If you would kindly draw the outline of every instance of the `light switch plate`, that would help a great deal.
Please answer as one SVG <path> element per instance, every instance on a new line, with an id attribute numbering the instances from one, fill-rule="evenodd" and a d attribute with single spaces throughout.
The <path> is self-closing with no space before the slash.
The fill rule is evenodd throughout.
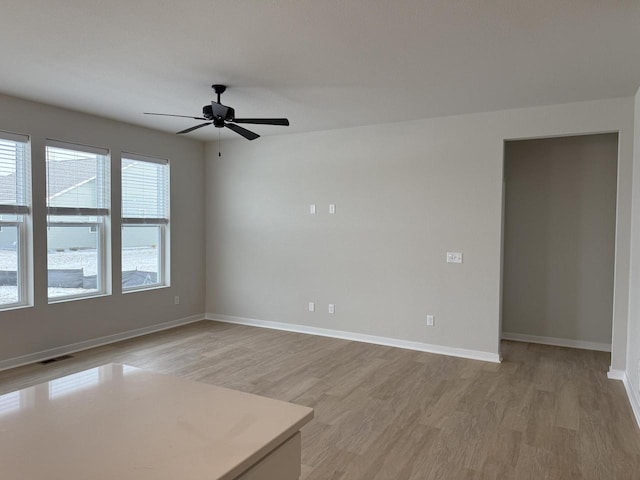
<path id="1" fill-rule="evenodd" d="M 447 252 L 446 259 L 447 263 L 463 263 L 463 253 L 461 252 Z"/>
<path id="2" fill-rule="evenodd" d="M 309 207 L 309 213 L 313 215 L 314 214 L 316 213 L 316 205 L 314 204 L 310 204 Z"/>

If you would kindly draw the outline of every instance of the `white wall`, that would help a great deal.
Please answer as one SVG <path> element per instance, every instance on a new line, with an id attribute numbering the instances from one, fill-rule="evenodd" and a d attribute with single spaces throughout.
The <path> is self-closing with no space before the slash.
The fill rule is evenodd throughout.
<path id="1" fill-rule="evenodd" d="M 200 314 L 204 304 L 209 313 L 277 321 L 377 335 L 498 354 L 499 347 L 501 200 L 503 140 L 614 131 L 620 131 L 612 368 L 624 370 L 626 357 L 631 189 L 634 102 L 631 98 L 486 113 L 332 131 L 222 142 L 223 158 L 217 158 L 217 145 L 208 143 L 203 176 L 203 145 L 189 139 L 0 95 L 0 129 L 32 135 L 35 237 L 35 307 L 0 312 L 0 361 Z M 45 210 L 44 139 L 50 138 L 111 148 L 114 179 L 119 177 L 120 150 L 172 159 L 172 287 L 122 296 L 116 274 L 113 296 L 48 305 L 46 295 L 46 243 Z M 447 250 L 464 251 L 463 265 L 446 265 L 444 255 Z M 113 273 L 120 271 L 119 232 L 113 231 Z M 112 214 L 120 216 L 119 192 L 114 181 Z M 436 327 L 429 329 L 423 324 L 426 313 L 436 314 Z M 204 181 L 206 185 L 206 247 L 203 239 Z M 317 301 L 317 312 L 306 313 L 307 301 Z M 326 213 L 330 201 L 338 205 L 335 217 Z M 326 303 L 336 303 L 336 315 L 326 314 Z M 308 215 L 308 203 L 318 204 L 317 216 Z M 205 275 L 201 252 L 206 252 L 206 293 L 203 288 Z M 181 305 L 173 306 L 173 295 L 181 296 Z"/>
<path id="2" fill-rule="evenodd" d="M 630 293 L 631 291 L 628 337 L 627 366 L 626 371 L 627 387 L 630 392 L 630 398 L 634 407 L 637 419 L 640 425 L 640 296 L 637 292 L 640 292 L 640 89 L 635 97 L 635 129 L 633 182 L 634 186 L 633 199 L 633 219 Z"/>
<path id="3" fill-rule="evenodd" d="M 102 337 L 145 328 L 203 313 L 204 299 L 204 267 L 202 259 L 204 250 L 203 160 L 204 150 L 202 143 L 168 134 L 6 96 L 0 96 L 0 130 L 31 135 L 32 149 L 35 290 L 35 306 L 0 312 L 0 365 L 9 366 L 24 356 Z M 44 143 L 47 138 L 107 148 L 111 150 L 112 199 L 113 295 L 48 305 L 47 297 L 45 183 Z M 171 159 L 171 287 L 137 293 L 122 294 L 120 284 L 120 234 L 118 220 L 120 216 L 120 155 L 122 151 Z M 174 305 L 174 295 L 180 295 L 180 305 Z"/>
<path id="4" fill-rule="evenodd" d="M 503 287 L 503 331 L 507 334 L 540 336 L 539 341 L 578 341 L 580 345 L 605 349 L 610 348 L 612 329 L 615 225 L 618 143 L 617 134 L 611 134 L 563 137 L 507 142 L 505 148 L 505 215 Z"/>
<path id="5" fill-rule="evenodd" d="M 626 352 L 633 112 L 633 98 L 611 100 L 477 114 L 304 134 L 264 137 L 252 143 L 242 139 L 222 142 L 220 159 L 214 142 L 207 145 L 206 177 L 207 185 L 207 282 L 206 305 L 208 313 L 340 330 L 498 354 L 499 334 L 503 143 L 507 139 L 620 131 L 613 346 L 613 368 L 624 368 Z M 463 265 L 445 264 L 445 253 L 449 250 L 465 252 Z M 425 314 L 436 314 L 436 327 L 425 327 Z M 337 304 L 334 316 L 325 313 L 328 302 Z M 315 314 L 306 311 L 309 300 L 318 304 Z M 336 204 L 337 213 L 331 217 L 327 212 L 329 202 Z M 311 217 L 307 206 L 317 203 L 318 213 Z"/>

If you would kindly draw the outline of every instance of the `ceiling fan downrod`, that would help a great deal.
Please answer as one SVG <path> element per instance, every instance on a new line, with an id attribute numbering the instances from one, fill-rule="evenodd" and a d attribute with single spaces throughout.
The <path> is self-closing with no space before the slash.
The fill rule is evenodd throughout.
<path id="1" fill-rule="evenodd" d="M 212 87 L 217 95 L 217 103 L 221 103 L 221 94 L 225 92 L 227 87 L 225 85 L 219 84 L 213 84 Z"/>

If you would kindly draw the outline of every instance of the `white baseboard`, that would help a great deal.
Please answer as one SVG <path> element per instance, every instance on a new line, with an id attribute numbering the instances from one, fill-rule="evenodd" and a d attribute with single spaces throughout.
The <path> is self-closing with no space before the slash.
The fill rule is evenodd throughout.
<path id="1" fill-rule="evenodd" d="M 640 429 L 640 396 L 638 391 L 633 389 L 633 386 L 625 372 L 622 380 L 630 403 L 638 426 Z"/>
<path id="2" fill-rule="evenodd" d="M 624 370 L 613 369 L 610 367 L 608 372 L 607 373 L 607 378 L 610 379 L 616 380 L 620 380 L 624 381 L 626 375 Z"/>
<path id="3" fill-rule="evenodd" d="M 487 352 L 429 344 L 398 339 L 323 328 L 294 324 L 253 319 L 233 316 L 207 313 L 205 319 L 216 321 L 279 330 L 308 334 L 368 343 L 445 355 L 489 362 L 500 363 L 501 359 L 499 355 Z"/>
<path id="4" fill-rule="evenodd" d="M 30 354 L 0 361 L 0 371 L 25 365 L 68 354 L 136 337 L 147 334 L 172 328 L 178 326 L 200 321 L 205 319 L 204 313 L 192 316 L 137 329 L 97 338 L 37 352 Z"/>
<path id="5" fill-rule="evenodd" d="M 611 352 L 611 344 L 596 342 L 584 341 L 561 338 L 539 336 L 515 333 L 502 332 L 502 339 L 523 342 L 565 347 L 600 351 Z"/>

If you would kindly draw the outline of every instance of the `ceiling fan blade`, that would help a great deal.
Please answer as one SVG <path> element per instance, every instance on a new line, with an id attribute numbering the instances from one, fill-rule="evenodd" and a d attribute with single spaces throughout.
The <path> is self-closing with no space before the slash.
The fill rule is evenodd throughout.
<path id="1" fill-rule="evenodd" d="M 167 116 L 175 117 L 188 118 L 198 120 L 207 120 L 207 119 L 203 117 L 199 117 L 180 115 L 166 114 L 158 113 L 154 113 L 144 112 L 145 115 Z"/>
<path id="2" fill-rule="evenodd" d="M 239 126 L 232 123 L 225 123 L 225 127 L 226 127 L 237 133 L 245 138 L 249 140 L 254 140 L 260 137 L 261 136 L 251 131 Z"/>
<path id="3" fill-rule="evenodd" d="M 285 126 L 289 126 L 289 120 L 285 118 L 234 118 L 233 121 L 234 123 L 257 124 L 272 125 Z"/>
<path id="4" fill-rule="evenodd" d="M 211 122 L 206 122 L 184 130 L 177 132 L 177 134 L 181 134 L 188 133 L 195 130 L 211 124 L 213 123 Z"/>

